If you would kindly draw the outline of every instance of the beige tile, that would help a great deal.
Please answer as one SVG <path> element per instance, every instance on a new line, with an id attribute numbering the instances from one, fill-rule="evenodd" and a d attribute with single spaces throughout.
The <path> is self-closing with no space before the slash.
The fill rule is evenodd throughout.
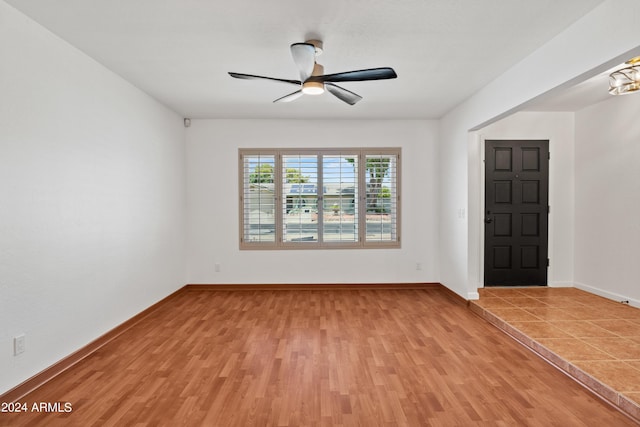
<path id="1" fill-rule="evenodd" d="M 495 291 L 489 288 L 479 288 L 478 291 L 480 298 L 484 297 L 495 296 Z"/>
<path id="2" fill-rule="evenodd" d="M 636 369 L 640 371 L 640 360 L 627 360 L 625 362 Z"/>
<path id="3" fill-rule="evenodd" d="M 485 297 L 481 296 L 481 298 L 474 302 L 479 306 L 485 308 L 517 308 L 512 304 L 503 298 L 495 297 Z"/>
<path id="4" fill-rule="evenodd" d="M 518 308 L 497 308 L 489 310 L 498 317 L 503 320 L 511 322 L 512 321 L 540 321 L 541 319 L 526 311 L 522 309 Z"/>
<path id="5" fill-rule="evenodd" d="M 581 321 L 564 321 L 550 321 L 551 324 L 568 333 L 576 337 L 611 337 L 616 336 L 615 334 L 589 322 Z"/>
<path id="6" fill-rule="evenodd" d="M 571 297 L 565 296 L 548 296 L 544 297 L 537 297 L 542 301 L 551 307 L 563 308 L 568 307 L 584 307 L 583 303 Z"/>
<path id="7" fill-rule="evenodd" d="M 598 307 L 606 312 L 608 318 L 617 319 L 640 320 L 640 319 L 636 317 L 636 310 L 638 309 L 631 308 L 618 304 L 608 305 L 602 304 L 598 306 Z"/>
<path id="8" fill-rule="evenodd" d="M 550 321 L 559 320 L 578 320 L 564 309 L 555 307 L 536 307 L 534 308 L 526 308 L 525 310 L 530 313 L 542 320 Z"/>
<path id="9" fill-rule="evenodd" d="M 580 306 L 563 307 L 564 311 L 578 320 L 597 320 L 609 317 L 605 309 L 584 306 Z"/>
<path id="10" fill-rule="evenodd" d="M 620 305 L 619 311 L 616 312 L 617 316 L 621 318 L 637 321 L 640 321 L 640 309 L 626 305 Z"/>
<path id="11" fill-rule="evenodd" d="M 579 295 L 575 297 L 575 299 L 585 305 L 591 306 L 602 307 L 609 307 L 613 308 L 618 306 L 619 303 L 613 301 L 599 296 L 598 295 L 588 294 L 585 293 L 584 295 Z"/>
<path id="12" fill-rule="evenodd" d="M 571 338 L 571 335 L 570 335 L 558 328 L 547 322 L 519 322 L 510 322 L 511 325 L 529 337 L 534 338 Z"/>
<path id="13" fill-rule="evenodd" d="M 628 339 L 620 337 L 590 337 L 586 338 L 582 338 L 583 341 L 596 348 L 612 356 L 617 359 L 624 360 L 640 360 L 640 344 L 634 342 Z"/>
<path id="14" fill-rule="evenodd" d="M 639 344 L 640 344 L 640 336 L 635 336 L 637 337 L 626 337 L 629 339 Z"/>
<path id="15" fill-rule="evenodd" d="M 618 310 L 617 308 L 612 308 L 600 307 L 599 309 L 601 312 L 601 316 L 599 320 L 622 320 L 623 318 L 619 315 Z"/>
<path id="16" fill-rule="evenodd" d="M 610 360 L 612 359 L 611 355 L 603 352 L 581 340 L 576 338 L 540 338 L 536 340 L 547 348 L 568 361 L 587 360 Z"/>
<path id="17" fill-rule="evenodd" d="M 510 288 L 506 289 L 492 289 L 487 293 L 480 293 L 481 298 L 494 298 L 485 305 L 494 307 L 477 308 L 484 311 L 483 316 L 575 378 L 612 402 L 617 402 L 626 413 L 640 415 L 640 359 L 629 359 L 640 357 L 640 326 L 640 310 L 573 288 Z M 498 299 L 502 299 L 517 308 L 499 307 Z"/>
<path id="18" fill-rule="evenodd" d="M 579 361 L 574 363 L 586 372 L 618 391 L 624 394 L 631 392 L 640 392 L 640 371 L 634 368 L 625 362 L 619 361 Z"/>
<path id="19" fill-rule="evenodd" d="M 522 293 L 529 296 L 540 297 L 538 296 L 555 297 L 569 297 L 584 296 L 585 292 L 575 288 L 553 288 L 545 287 L 535 288 L 526 288 L 522 290 Z"/>
<path id="20" fill-rule="evenodd" d="M 635 323 L 631 321 L 624 319 L 609 319 L 605 320 L 593 320 L 588 322 L 599 327 L 607 330 L 617 335 L 625 337 L 640 336 L 640 324 Z"/>
<path id="21" fill-rule="evenodd" d="M 522 293 L 521 288 L 482 288 L 483 292 L 487 293 L 488 296 L 501 297 L 507 297 L 511 296 L 522 297 L 527 296 Z M 482 296 L 482 293 L 479 294 Z"/>
<path id="22" fill-rule="evenodd" d="M 523 308 L 548 307 L 548 304 L 539 299 L 530 297 L 508 297 L 504 299 L 516 307 Z"/>

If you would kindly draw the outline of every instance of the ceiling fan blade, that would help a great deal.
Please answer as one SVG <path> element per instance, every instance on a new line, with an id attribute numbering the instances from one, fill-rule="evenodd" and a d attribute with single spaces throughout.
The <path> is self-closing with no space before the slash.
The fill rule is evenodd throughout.
<path id="1" fill-rule="evenodd" d="M 290 102 L 302 96 L 303 92 L 299 90 L 284 96 L 273 101 L 274 103 L 279 102 Z"/>
<path id="2" fill-rule="evenodd" d="M 246 74 L 231 72 L 227 73 L 232 77 L 240 79 L 257 80 L 268 80 L 286 83 L 297 85 L 301 85 L 301 81 L 297 80 L 282 79 L 269 77 Z"/>
<path id="3" fill-rule="evenodd" d="M 290 46 L 293 59 L 297 66 L 300 72 L 300 77 L 302 81 L 305 81 L 313 72 L 315 60 L 315 49 L 314 45 L 307 43 L 295 43 Z"/>
<path id="4" fill-rule="evenodd" d="M 312 76 L 306 81 L 329 82 L 337 82 L 360 81 L 378 80 L 387 79 L 392 79 L 397 77 L 397 75 L 393 69 L 389 67 L 384 67 L 378 68 L 360 70 L 317 76 Z"/>
<path id="5" fill-rule="evenodd" d="M 332 94 L 341 100 L 351 105 L 355 104 L 362 99 L 362 97 L 348 90 L 329 82 L 325 83 L 325 88 Z"/>

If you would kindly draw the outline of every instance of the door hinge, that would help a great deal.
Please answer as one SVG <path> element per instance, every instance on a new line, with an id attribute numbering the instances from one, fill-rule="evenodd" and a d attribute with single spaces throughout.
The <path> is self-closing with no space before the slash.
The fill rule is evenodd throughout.
<path id="1" fill-rule="evenodd" d="M 547 267 L 551 266 L 550 265 L 550 260 L 551 259 L 547 258 Z"/>
<path id="2" fill-rule="evenodd" d="M 550 206 L 547 207 L 547 212 L 550 213 Z"/>
<path id="3" fill-rule="evenodd" d="M 551 156 L 550 157 L 550 152 L 548 152 L 548 160 L 550 160 Z"/>

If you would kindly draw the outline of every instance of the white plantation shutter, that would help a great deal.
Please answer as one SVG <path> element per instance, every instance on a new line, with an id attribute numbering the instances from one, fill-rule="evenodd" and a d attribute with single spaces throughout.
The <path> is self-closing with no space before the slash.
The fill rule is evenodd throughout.
<path id="1" fill-rule="evenodd" d="M 318 156 L 314 154 L 284 154 L 282 158 L 282 194 L 283 242 L 294 242 L 305 243 L 318 242 L 318 202 L 319 198 L 318 183 Z"/>
<path id="2" fill-rule="evenodd" d="M 396 242 L 398 238 L 398 226 L 397 222 L 398 216 L 398 155 L 393 153 L 381 153 L 379 154 L 366 154 L 365 159 L 365 179 L 366 233 L 366 242 Z"/>
<path id="3" fill-rule="evenodd" d="M 244 155 L 241 160 L 242 190 L 241 198 L 242 204 L 242 242 L 253 243 L 276 242 L 276 220 L 275 209 L 276 205 L 275 170 L 275 154 L 258 154 Z"/>
<path id="4" fill-rule="evenodd" d="M 400 247 L 399 205 L 400 201 L 400 148 L 353 148 L 349 149 L 305 149 L 267 150 L 239 149 L 240 183 L 241 249 L 330 248 L 353 248 Z"/>
<path id="5" fill-rule="evenodd" d="M 324 242 L 359 242 L 358 212 L 358 154 L 324 154 L 322 164 L 323 210 L 322 221 Z"/>

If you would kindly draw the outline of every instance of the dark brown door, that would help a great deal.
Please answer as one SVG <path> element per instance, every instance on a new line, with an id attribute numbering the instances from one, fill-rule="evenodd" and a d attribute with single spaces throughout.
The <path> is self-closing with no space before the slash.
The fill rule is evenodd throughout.
<path id="1" fill-rule="evenodd" d="M 487 140 L 485 150 L 485 266 L 484 270 L 485 286 L 530 286 L 547 284 L 548 255 L 548 194 L 549 142 L 545 140 L 522 141 L 518 140 Z"/>

